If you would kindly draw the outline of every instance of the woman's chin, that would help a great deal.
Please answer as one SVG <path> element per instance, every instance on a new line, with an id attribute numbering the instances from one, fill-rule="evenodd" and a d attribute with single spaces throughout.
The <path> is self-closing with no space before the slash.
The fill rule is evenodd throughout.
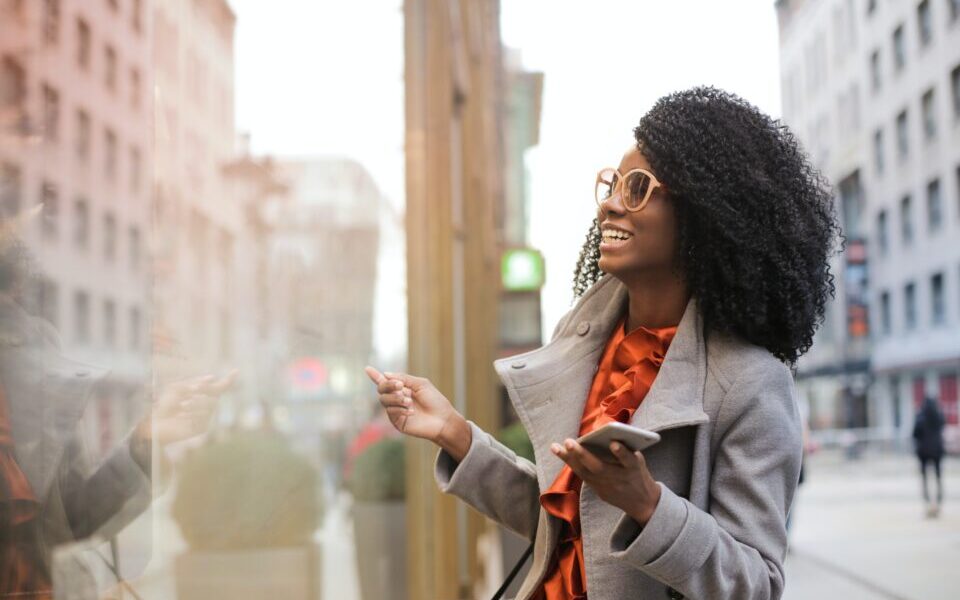
<path id="1" fill-rule="evenodd" d="M 601 254 L 598 260 L 598 268 L 605 273 L 615 275 L 619 271 L 618 266 L 618 261 L 614 258 L 607 255 Z"/>

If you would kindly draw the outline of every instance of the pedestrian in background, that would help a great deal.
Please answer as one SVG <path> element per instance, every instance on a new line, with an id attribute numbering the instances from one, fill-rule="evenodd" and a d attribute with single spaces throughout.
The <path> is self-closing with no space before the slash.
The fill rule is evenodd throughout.
<path id="1" fill-rule="evenodd" d="M 923 497 L 926 504 L 926 513 L 929 518 L 938 517 L 943 498 L 943 487 L 941 473 L 941 461 L 944 453 L 943 430 L 945 421 L 943 413 L 935 400 L 927 396 L 921 408 L 917 413 L 913 430 L 916 454 L 919 460 L 922 479 Z M 931 502 L 930 495 L 928 489 L 927 474 L 928 466 L 932 466 L 936 479 L 937 492 L 935 501 Z"/>

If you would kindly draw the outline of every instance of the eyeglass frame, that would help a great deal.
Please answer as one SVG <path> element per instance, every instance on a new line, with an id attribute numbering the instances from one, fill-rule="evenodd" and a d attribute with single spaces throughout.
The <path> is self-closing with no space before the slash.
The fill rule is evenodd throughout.
<path id="1" fill-rule="evenodd" d="M 651 182 L 648 186 L 645 196 L 636 208 L 631 209 L 625 203 L 621 202 L 627 212 L 638 212 L 644 209 L 655 191 L 664 186 L 654 174 L 647 170 L 642 168 L 636 168 L 629 171 L 625 174 L 620 174 L 619 169 L 607 167 L 599 170 L 596 177 L 594 194 L 598 207 L 602 208 L 603 202 L 610 199 L 619 192 L 622 192 L 623 183 L 632 173 L 639 172 L 650 178 Z M 601 181 L 601 177 L 607 171 L 612 171 L 619 177 L 611 192 L 610 196 L 601 200 L 597 195 L 597 188 Z"/>

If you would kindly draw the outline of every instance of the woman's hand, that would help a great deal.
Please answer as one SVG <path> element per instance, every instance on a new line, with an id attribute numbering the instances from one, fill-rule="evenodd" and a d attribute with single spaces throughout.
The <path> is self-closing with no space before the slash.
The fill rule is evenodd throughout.
<path id="1" fill-rule="evenodd" d="M 642 526 L 646 525 L 655 510 L 660 497 L 660 489 L 647 468 L 643 454 L 639 452 L 632 452 L 618 442 L 612 442 L 609 448 L 617 459 L 617 463 L 605 462 L 572 439 L 566 439 L 563 445 L 551 444 L 551 451 L 569 465 L 574 472 L 583 482 L 591 487 L 602 500 L 623 510 Z"/>
<path id="2" fill-rule="evenodd" d="M 453 407 L 447 398 L 427 379 L 401 373 L 381 373 L 369 365 L 364 369 L 369 378 L 376 384 L 380 403 L 384 407 L 393 426 L 402 433 L 434 442 L 450 454 L 457 462 L 461 461 L 469 449 L 472 436 L 468 423 Z"/>
<path id="3" fill-rule="evenodd" d="M 163 388 L 151 408 L 151 413 L 139 423 L 133 434 L 147 446 L 154 440 L 162 446 L 187 439 L 206 432 L 218 406 L 219 396 L 232 387 L 237 377 L 237 371 L 232 371 L 221 377 L 212 375 L 197 377 L 173 383 Z"/>

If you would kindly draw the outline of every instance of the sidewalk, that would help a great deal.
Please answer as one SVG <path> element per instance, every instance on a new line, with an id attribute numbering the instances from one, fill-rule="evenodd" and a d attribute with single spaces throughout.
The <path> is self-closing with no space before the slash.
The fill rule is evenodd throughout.
<path id="1" fill-rule="evenodd" d="M 847 461 L 838 453 L 823 451 L 808 458 L 805 484 L 801 485 L 794 511 L 790 550 L 786 563 L 787 585 L 783 600 L 820 600 L 824 598 L 842 598 L 850 600 L 930 600 L 958 598 L 955 571 L 960 568 L 960 459 L 944 459 L 945 504 L 939 519 L 926 519 L 921 498 L 918 468 L 912 455 L 866 455 L 857 461 Z M 349 498 L 340 494 L 329 510 L 318 536 L 324 547 L 324 598 L 359 599 L 351 525 L 348 514 Z"/>
<path id="2" fill-rule="evenodd" d="M 830 597 L 871 600 L 944 599 L 957 597 L 956 569 L 960 566 L 960 460 L 947 458 L 944 462 L 945 503 L 939 519 L 925 519 L 921 499 L 919 470 L 912 455 L 866 455 L 860 460 L 846 461 L 838 453 L 822 452 L 809 458 L 805 483 L 801 486 L 794 510 L 790 552 L 787 559 L 785 600 L 803 600 Z"/>

